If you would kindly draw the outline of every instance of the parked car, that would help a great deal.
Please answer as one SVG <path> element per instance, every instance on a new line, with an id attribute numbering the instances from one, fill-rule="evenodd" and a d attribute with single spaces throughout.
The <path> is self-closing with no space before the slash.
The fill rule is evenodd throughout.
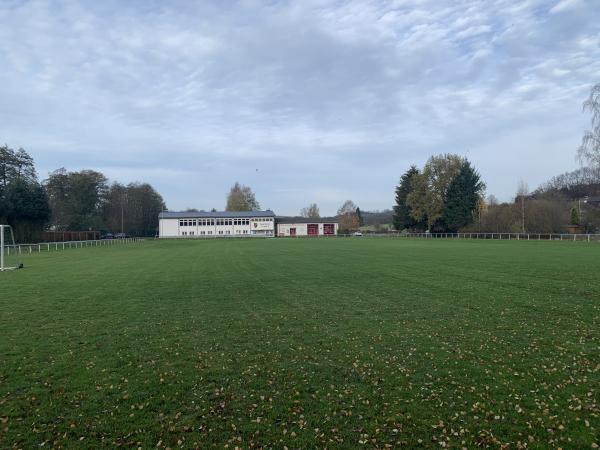
<path id="1" fill-rule="evenodd" d="M 126 233 L 116 233 L 114 236 L 115 239 L 124 239 L 128 237 Z"/>
<path id="2" fill-rule="evenodd" d="M 111 233 L 107 233 L 103 235 L 102 234 L 101 239 L 114 239 L 114 235 Z"/>
<path id="3" fill-rule="evenodd" d="M 353 233 L 353 237 L 354 236 L 358 237 L 363 236 L 362 232 L 358 231 L 357 231 Z"/>

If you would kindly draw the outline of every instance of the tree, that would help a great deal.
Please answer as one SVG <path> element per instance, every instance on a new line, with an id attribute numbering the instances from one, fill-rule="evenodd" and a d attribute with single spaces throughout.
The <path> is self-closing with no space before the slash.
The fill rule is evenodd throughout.
<path id="1" fill-rule="evenodd" d="M 572 207 L 571 209 L 570 218 L 570 224 L 573 225 L 580 225 L 580 217 L 578 209 L 576 207 Z"/>
<path id="2" fill-rule="evenodd" d="M 525 221 L 525 202 L 527 195 L 528 197 L 529 189 L 527 184 L 524 180 L 520 180 L 519 182 L 515 199 L 515 203 L 520 203 L 521 207 L 521 232 L 524 233 L 526 232 Z"/>
<path id="3" fill-rule="evenodd" d="M 24 149 L 20 148 L 16 151 L 5 145 L 0 148 L 0 192 L 7 188 L 12 181 L 19 180 L 23 180 L 27 182 L 37 182 L 37 175 L 34 166 L 33 159 Z"/>
<path id="4" fill-rule="evenodd" d="M 226 207 L 226 211 L 252 211 L 260 209 L 259 203 L 258 203 L 252 190 L 248 186 L 240 185 L 237 181 L 230 191 L 227 197 Z"/>
<path id="5" fill-rule="evenodd" d="M 591 130 L 586 131 L 582 139 L 582 142 L 578 150 L 578 156 L 581 161 L 586 161 L 595 166 L 600 166 L 600 83 L 592 87 L 589 98 L 584 102 L 583 107 L 584 111 L 588 110 L 592 113 L 591 126 Z"/>
<path id="6" fill-rule="evenodd" d="M 395 193 L 395 199 L 396 203 L 393 209 L 393 224 L 395 229 L 398 230 L 420 228 L 424 225 L 424 221 L 416 221 L 411 214 L 411 208 L 408 203 L 408 195 L 415 189 L 415 180 L 419 177 L 420 173 L 416 166 L 413 165 L 401 176 L 399 184 L 396 188 Z"/>
<path id="7" fill-rule="evenodd" d="M 302 217 L 311 218 L 320 218 L 320 214 L 319 209 L 316 203 L 312 203 L 307 207 L 301 209 L 300 214 Z"/>
<path id="8" fill-rule="evenodd" d="M 109 231 L 121 231 L 133 236 L 154 236 L 158 228 L 158 214 L 166 209 L 163 199 L 148 183 L 131 183 L 125 186 L 119 183 L 113 183 L 108 190 L 103 208 L 103 228 Z"/>
<path id="9" fill-rule="evenodd" d="M 342 231 L 348 231 L 357 229 L 359 226 L 359 221 L 358 217 L 356 213 L 357 207 L 351 200 L 346 200 L 337 212 L 337 214 L 339 221 L 339 229 Z"/>
<path id="10" fill-rule="evenodd" d="M 359 227 L 362 227 L 364 224 L 364 220 L 361 211 L 359 207 L 357 207 L 355 212 L 358 220 Z"/>
<path id="11" fill-rule="evenodd" d="M 0 223 L 5 222 L 13 226 L 16 239 L 20 241 L 31 241 L 38 240 L 49 217 L 49 211 L 48 200 L 42 187 L 38 181 L 32 157 L 24 149 L 14 150 L 6 145 L 0 148 Z"/>
<path id="12" fill-rule="evenodd" d="M 425 165 L 421 174 L 415 177 L 412 184 L 412 188 L 407 197 L 407 204 L 410 208 L 412 218 L 418 221 L 422 221 L 426 220 L 428 227 L 431 231 L 444 229 L 443 218 L 444 209 L 449 185 L 460 170 L 466 160 L 458 155 L 450 154 L 432 156 Z"/>
<path id="13" fill-rule="evenodd" d="M 69 176 L 65 168 L 60 168 L 50 173 L 48 179 L 43 182 L 47 193 L 51 209 L 51 216 L 50 221 L 53 228 L 57 230 L 64 230 L 68 229 L 69 223 L 69 212 L 67 208 L 67 201 L 70 189 L 69 184 Z"/>
<path id="14" fill-rule="evenodd" d="M 473 222 L 475 212 L 482 197 L 485 186 L 476 170 L 471 166 L 470 162 L 465 160 L 459 171 L 449 185 L 447 191 L 445 205 L 443 215 L 443 221 L 448 231 L 453 232 L 457 232 L 462 228 Z"/>
<path id="15" fill-rule="evenodd" d="M 77 230 L 98 229 L 102 228 L 102 211 L 108 189 L 106 176 L 99 172 L 91 170 L 84 170 L 77 172 L 67 172 L 64 168 L 51 173 L 44 184 L 49 198 L 52 214 L 51 225 L 58 230 Z"/>
<path id="16" fill-rule="evenodd" d="M 50 211 L 47 197 L 44 188 L 37 182 L 28 182 L 24 179 L 18 179 L 7 188 L 5 198 L 7 209 L 8 222 L 12 225 L 15 231 L 15 239 L 18 241 L 39 241 L 41 237 L 44 227 L 50 216 Z"/>
<path id="17" fill-rule="evenodd" d="M 487 205 L 491 207 L 499 204 L 499 202 L 496 196 L 492 194 L 490 194 L 487 199 Z"/>

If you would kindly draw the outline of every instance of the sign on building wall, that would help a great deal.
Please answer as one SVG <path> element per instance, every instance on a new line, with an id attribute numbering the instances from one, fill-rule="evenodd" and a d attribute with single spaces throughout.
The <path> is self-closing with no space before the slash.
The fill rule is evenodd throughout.
<path id="1" fill-rule="evenodd" d="M 263 222 L 252 222 L 251 225 L 251 229 L 254 230 L 272 230 L 273 228 L 273 222 L 267 221 Z"/>

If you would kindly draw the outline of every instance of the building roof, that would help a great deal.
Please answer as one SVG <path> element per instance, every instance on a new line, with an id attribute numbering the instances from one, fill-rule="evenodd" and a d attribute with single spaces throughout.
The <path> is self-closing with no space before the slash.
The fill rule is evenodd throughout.
<path id="1" fill-rule="evenodd" d="M 159 219 L 200 218 L 250 218 L 271 217 L 275 217 L 275 212 L 268 210 L 264 211 L 217 211 L 213 212 L 201 211 L 184 211 L 180 212 L 170 211 L 161 212 L 159 215 Z"/>
<path id="2" fill-rule="evenodd" d="M 336 217 L 309 218 L 303 217 L 294 217 L 278 216 L 275 221 L 279 224 L 316 223 L 338 223 L 338 218 Z"/>

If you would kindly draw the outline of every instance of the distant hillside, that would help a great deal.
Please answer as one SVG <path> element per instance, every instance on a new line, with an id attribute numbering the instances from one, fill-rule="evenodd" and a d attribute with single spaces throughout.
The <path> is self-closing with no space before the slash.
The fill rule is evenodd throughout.
<path id="1" fill-rule="evenodd" d="M 378 225 L 388 224 L 392 223 L 393 211 L 388 209 L 381 211 L 361 211 L 362 216 L 364 221 L 364 225 Z"/>
<path id="2" fill-rule="evenodd" d="M 590 197 L 600 196 L 600 168 L 585 167 L 571 172 L 567 172 L 554 177 L 533 192 L 533 197 L 539 197 L 550 196 L 558 194 L 570 199 L 575 200 L 583 198 L 587 196 Z"/>

